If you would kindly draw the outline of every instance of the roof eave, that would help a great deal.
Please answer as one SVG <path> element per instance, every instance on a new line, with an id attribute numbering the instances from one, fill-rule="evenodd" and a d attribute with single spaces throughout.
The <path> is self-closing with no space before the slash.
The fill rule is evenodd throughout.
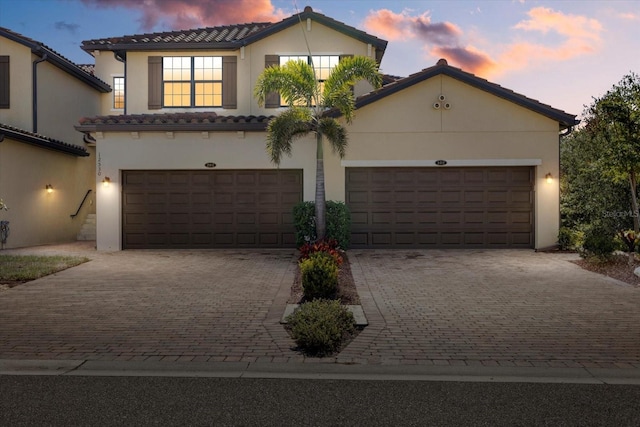
<path id="1" fill-rule="evenodd" d="M 243 44 L 239 42 L 222 42 L 218 43 L 204 42 L 167 42 L 163 43 L 141 43 L 95 44 L 87 44 L 80 47 L 89 53 L 96 50 L 103 51 L 113 51 L 117 52 L 124 51 L 162 51 L 185 50 L 237 50 L 241 48 Z"/>
<path id="2" fill-rule="evenodd" d="M 83 124 L 75 126 L 76 130 L 82 132 L 172 132 L 176 132 L 235 131 L 258 132 L 267 130 L 267 123 L 255 123 L 237 122 L 227 123 L 223 123 L 123 123 L 111 123 Z"/>
<path id="3" fill-rule="evenodd" d="M 361 108 L 383 98 L 403 90 L 423 81 L 438 75 L 443 74 L 461 81 L 479 89 L 485 91 L 552 119 L 558 122 L 561 130 L 577 125 L 581 122 L 576 119 L 576 115 L 569 114 L 551 107 L 547 107 L 535 101 L 522 96 L 458 69 L 447 65 L 437 65 L 385 86 L 368 94 L 363 95 L 356 99 L 356 108 Z M 336 110 L 330 110 L 325 114 L 332 117 L 339 117 L 340 113 Z"/>
<path id="4" fill-rule="evenodd" d="M 302 20 L 310 19 L 324 25 L 358 40 L 372 45 L 383 52 L 384 52 L 389 41 L 383 40 L 334 20 L 316 12 L 306 10 L 298 14 L 294 15 L 279 22 L 274 24 L 260 32 L 249 36 L 243 39 L 244 44 L 250 44 L 290 27 L 297 24 Z"/>
<path id="5" fill-rule="evenodd" d="M 1 31 L 0 36 L 6 38 L 29 48 L 33 54 L 42 57 L 47 54 L 46 60 L 58 68 L 66 72 L 86 84 L 103 93 L 111 92 L 111 88 L 108 84 L 84 72 L 71 62 L 63 58 L 58 54 L 50 50 L 40 43 L 26 39 L 15 33 L 6 31 Z"/>
<path id="6" fill-rule="evenodd" d="M 45 53 L 47 56 L 46 60 L 58 68 L 66 72 L 86 84 L 92 87 L 102 93 L 108 93 L 112 91 L 111 87 L 106 83 L 82 71 L 76 66 L 72 66 L 68 61 L 64 60 L 54 53 L 47 49 L 43 48 L 39 46 L 34 47 L 31 52 L 40 57 L 44 57 Z"/>
<path id="7" fill-rule="evenodd" d="M 90 155 L 83 147 L 75 146 L 70 144 L 64 145 L 53 142 L 44 138 L 33 135 L 29 135 L 18 131 L 4 128 L 0 128 L 0 134 L 4 137 L 16 140 L 43 148 L 63 153 L 80 157 L 86 157 Z"/>

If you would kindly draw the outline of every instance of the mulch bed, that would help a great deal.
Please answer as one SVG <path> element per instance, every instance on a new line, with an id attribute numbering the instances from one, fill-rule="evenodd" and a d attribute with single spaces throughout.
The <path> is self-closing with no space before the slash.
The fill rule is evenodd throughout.
<path id="1" fill-rule="evenodd" d="M 359 305 L 360 301 L 352 274 L 350 264 L 346 253 L 343 253 L 343 262 L 339 269 L 338 282 L 338 291 L 335 298 L 339 300 L 342 305 Z M 305 302 L 302 289 L 301 271 L 297 266 L 293 284 L 291 288 L 291 295 L 287 302 L 289 304 L 300 304 Z M 308 357 L 322 357 L 335 356 L 357 337 L 364 327 L 356 327 L 353 333 L 344 335 L 340 348 L 335 352 L 328 354 L 311 354 L 306 352 L 300 348 L 292 348 L 292 350 L 300 352 L 304 354 Z M 291 328 L 288 324 L 284 326 L 289 334 Z"/>
<path id="2" fill-rule="evenodd" d="M 610 260 L 605 262 L 583 259 L 571 261 L 586 270 L 605 275 L 635 286 L 640 286 L 640 278 L 634 274 L 634 270 L 640 266 L 640 262 L 636 258 L 630 266 L 628 255 L 614 255 Z"/>

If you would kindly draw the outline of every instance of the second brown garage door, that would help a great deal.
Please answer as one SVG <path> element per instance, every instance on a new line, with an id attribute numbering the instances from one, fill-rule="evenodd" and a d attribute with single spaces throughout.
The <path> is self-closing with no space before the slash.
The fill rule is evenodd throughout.
<path id="1" fill-rule="evenodd" d="M 534 244 L 534 169 L 530 167 L 501 167 L 381 168 L 346 168 L 346 200 L 352 214 L 352 248 L 361 247 L 488 248 L 532 248 Z"/>
<path id="2" fill-rule="evenodd" d="M 224 170 L 204 171 L 123 171 L 123 248 L 210 248 L 233 247 L 295 247 L 292 207 L 302 199 L 302 170 Z"/>

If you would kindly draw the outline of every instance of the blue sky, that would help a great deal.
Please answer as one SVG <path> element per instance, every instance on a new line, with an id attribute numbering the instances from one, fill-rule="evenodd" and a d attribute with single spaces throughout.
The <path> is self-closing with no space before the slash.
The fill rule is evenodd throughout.
<path id="1" fill-rule="evenodd" d="M 384 73 L 405 76 L 435 64 L 443 56 L 453 65 L 570 113 L 581 115 L 584 107 L 631 71 L 640 73 L 640 1 L 569 1 L 494 0 L 490 1 L 454 0 L 442 1 L 399 0 L 393 1 L 345 0 L 194 0 L 0 0 L 0 25 L 42 42 L 76 63 L 93 63 L 93 58 L 79 48 L 82 40 L 150 32 L 252 22 L 277 21 L 309 6 L 326 15 L 389 41 L 381 67 Z"/>

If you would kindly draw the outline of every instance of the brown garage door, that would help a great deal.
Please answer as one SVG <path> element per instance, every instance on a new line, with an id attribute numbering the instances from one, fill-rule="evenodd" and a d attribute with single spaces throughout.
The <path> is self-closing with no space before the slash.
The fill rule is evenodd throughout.
<path id="1" fill-rule="evenodd" d="M 123 171 L 123 247 L 127 249 L 148 248 L 209 248 L 232 247 L 295 247 L 294 227 L 292 221 L 292 207 L 302 199 L 302 170 L 206 170 L 202 171 Z"/>
<path id="2" fill-rule="evenodd" d="M 459 247 L 496 248 L 532 248 L 534 244 L 533 208 L 534 192 L 534 171 L 532 167 L 448 167 L 444 168 L 346 168 L 346 200 L 352 214 L 352 247 L 398 247 L 453 248 Z"/>

